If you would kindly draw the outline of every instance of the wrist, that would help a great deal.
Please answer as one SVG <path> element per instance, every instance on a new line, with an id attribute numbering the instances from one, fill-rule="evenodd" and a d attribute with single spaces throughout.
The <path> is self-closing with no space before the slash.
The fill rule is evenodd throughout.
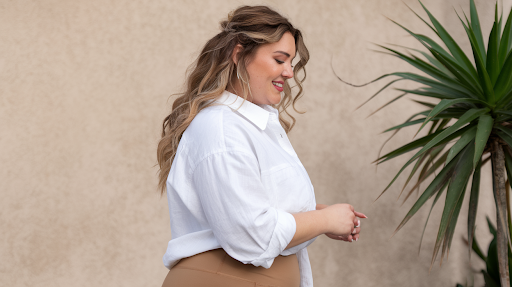
<path id="1" fill-rule="evenodd" d="M 320 209 L 315 211 L 317 219 L 316 220 L 317 223 L 319 228 L 319 234 L 322 234 L 329 233 L 330 228 L 329 223 L 328 217 L 324 209 Z"/>
<path id="2" fill-rule="evenodd" d="M 325 208 L 329 206 L 330 205 L 322 204 L 317 204 L 316 206 L 316 210 L 320 210 Z"/>

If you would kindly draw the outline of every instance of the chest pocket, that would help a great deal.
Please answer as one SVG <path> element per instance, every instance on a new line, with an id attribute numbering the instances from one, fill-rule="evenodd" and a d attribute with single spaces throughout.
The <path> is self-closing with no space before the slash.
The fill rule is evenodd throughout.
<path id="1" fill-rule="evenodd" d="M 262 181 L 266 188 L 274 197 L 274 207 L 278 208 L 285 211 L 293 213 L 299 212 L 303 212 L 315 209 L 314 204 L 314 190 L 308 175 L 302 166 L 294 165 L 288 163 L 274 167 L 269 170 L 261 172 Z"/>

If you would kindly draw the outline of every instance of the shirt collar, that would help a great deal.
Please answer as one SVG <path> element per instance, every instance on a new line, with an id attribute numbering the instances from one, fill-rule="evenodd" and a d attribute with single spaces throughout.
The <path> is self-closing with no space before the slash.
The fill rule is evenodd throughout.
<path id="1" fill-rule="evenodd" d="M 278 111 L 274 108 L 268 105 L 258 105 L 254 104 L 247 100 L 244 101 L 244 99 L 228 91 L 224 91 L 218 99 L 216 99 L 216 102 L 229 106 L 231 109 L 236 110 L 246 118 L 253 123 L 262 130 L 265 130 L 271 112 L 277 116 L 278 116 Z"/>

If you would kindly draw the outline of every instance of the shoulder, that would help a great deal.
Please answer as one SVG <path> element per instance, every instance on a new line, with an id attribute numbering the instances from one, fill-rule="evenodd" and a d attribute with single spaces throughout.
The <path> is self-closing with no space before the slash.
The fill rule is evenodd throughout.
<path id="1" fill-rule="evenodd" d="M 243 117 L 229 107 L 224 105 L 214 105 L 201 110 L 195 117 L 184 133 L 182 139 L 186 140 L 189 151 L 194 153 L 199 157 L 203 157 L 210 154 L 226 151 L 231 151 L 235 150 L 245 152 L 252 152 L 251 148 L 254 137 L 259 131 Z"/>
<path id="2" fill-rule="evenodd" d="M 194 118 L 190 124 L 185 131 L 183 136 L 192 139 L 190 140 L 199 139 L 214 139 L 220 136 L 223 130 L 223 122 L 229 109 L 228 107 L 218 106 L 210 106 L 200 111 Z"/>

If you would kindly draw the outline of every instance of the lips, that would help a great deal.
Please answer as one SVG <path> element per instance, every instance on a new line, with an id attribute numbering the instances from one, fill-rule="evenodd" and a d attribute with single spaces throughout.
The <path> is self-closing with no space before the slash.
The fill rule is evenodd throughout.
<path id="1" fill-rule="evenodd" d="M 280 92 L 284 91 L 283 90 L 283 88 L 284 82 L 280 81 L 272 81 L 273 86 Z"/>

